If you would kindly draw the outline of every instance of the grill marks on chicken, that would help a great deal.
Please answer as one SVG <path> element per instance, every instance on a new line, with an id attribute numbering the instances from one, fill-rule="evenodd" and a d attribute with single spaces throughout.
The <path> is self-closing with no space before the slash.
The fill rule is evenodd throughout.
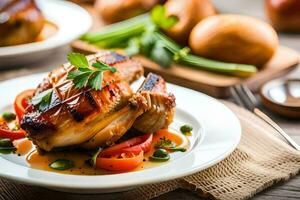
<path id="1" fill-rule="evenodd" d="M 32 42 L 36 39 L 38 35 L 41 31 L 44 25 L 44 18 L 41 12 L 37 7 L 34 0 L 1 0 L 0 3 L 0 46 L 4 46 L 15 45 Z"/>
<path id="2" fill-rule="evenodd" d="M 109 76 L 105 76 L 102 84 L 102 86 L 109 84 L 112 80 L 113 82 L 117 73 L 118 78 L 124 81 L 131 83 L 136 80 L 144 74 L 143 66 L 138 62 L 127 57 L 113 52 L 103 51 L 96 54 L 87 56 L 87 58 L 90 63 L 94 62 L 99 61 L 103 62 L 111 66 L 116 68 L 118 72 L 114 73 L 114 77 Z M 64 84 L 68 80 L 66 80 L 68 72 L 76 68 L 69 63 L 67 63 L 49 73 L 48 75 L 37 88 L 36 93 L 49 89 L 56 85 Z"/>
<path id="3" fill-rule="evenodd" d="M 142 132 L 146 133 L 155 132 L 163 128 L 167 128 L 173 120 L 175 109 L 175 98 L 173 94 L 167 93 L 165 81 L 160 76 L 150 73 L 145 80 L 138 91 L 129 100 L 128 105 L 119 111 L 113 114 L 112 118 L 114 118 L 109 125 L 99 132 L 92 138 L 87 142 L 81 145 L 82 147 L 87 148 L 96 148 L 100 146 L 107 145 L 111 145 L 125 134 L 132 126 Z"/>
<path id="4" fill-rule="evenodd" d="M 147 108 L 145 112 L 134 122 L 133 127 L 138 130 L 145 133 L 150 133 L 155 132 L 163 128 L 167 128 L 171 123 L 173 121 L 173 117 L 175 112 L 175 96 L 172 94 L 167 92 L 166 84 L 163 78 L 157 75 L 150 73 L 147 77 L 143 85 L 139 89 L 137 93 L 138 94 L 144 97 L 147 102 Z"/>
<path id="5" fill-rule="evenodd" d="M 104 72 L 102 84 L 102 89 L 97 91 L 88 88 L 80 89 L 76 88 L 71 80 L 67 80 L 67 72 L 76 69 L 68 63 L 50 73 L 46 79 L 37 87 L 36 94 L 49 89 L 53 89 L 52 96 L 49 107 L 40 112 L 37 108 L 30 109 L 24 116 L 21 122 L 21 127 L 27 131 L 30 138 L 42 149 L 49 151 L 54 148 L 81 144 L 89 139 L 111 122 L 110 116 L 126 105 L 133 93 L 129 85 L 129 81 L 133 81 L 143 73 L 143 68 L 139 63 L 128 58 L 115 53 L 109 53 L 107 52 L 88 57 L 91 63 L 97 60 L 103 61 L 117 68 L 118 72 L 112 73 L 109 71 Z M 124 73 L 126 68 L 130 68 L 129 72 Z"/>
<path id="6" fill-rule="evenodd" d="M 136 93 L 132 91 L 129 84 L 138 78 L 143 74 L 143 69 L 140 63 L 115 53 L 107 52 L 100 53 L 87 57 L 90 63 L 99 60 L 117 69 L 116 74 L 105 70 L 101 90 L 92 90 L 88 88 L 80 89 L 75 88 L 73 82 L 67 79 L 67 73 L 75 69 L 74 65 L 66 64 L 51 72 L 36 89 L 36 94 L 49 89 L 53 89 L 50 105 L 42 111 L 35 107 L 28 109 L 21 122 L 21 127 L 27 131 L 28 135 L 39 148 L 50 152 L 55 147 L 78 146 L 89 149 L 112 144 L 125 134 L 132 126 L 137 129 L 143 132 L 153 132 L 166 127 L 172 122 L 175 106 L 175 97 L 171 94 L 167 93 L 165 81 L 161 77 L 154 74 L 149 74 L 140 88 Z"/>

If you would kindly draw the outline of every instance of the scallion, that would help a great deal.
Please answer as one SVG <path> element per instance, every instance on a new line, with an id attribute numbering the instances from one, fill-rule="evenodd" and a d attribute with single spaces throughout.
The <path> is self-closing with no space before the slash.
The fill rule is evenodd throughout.
<path id="1" fill-rule="evenodd" d="M 169 160 L 170 158 L 170 156 L 168 152 L 164 149 L 157 149 L 150 158 L 151 161 L 160 162 L 164 162 Z"/>
<path id="2" fill-rule="evenodd" d="M 58 159 L 49 164 L 49 167 L 53 169 L 62 171 L 65 170 L 69 169 L 74 167 L 74 162 L 70 160 L 64 159 Z"/>

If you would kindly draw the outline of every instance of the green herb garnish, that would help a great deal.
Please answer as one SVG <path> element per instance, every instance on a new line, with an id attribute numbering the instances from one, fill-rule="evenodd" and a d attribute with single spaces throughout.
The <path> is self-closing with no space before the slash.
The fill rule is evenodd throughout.
<path id="1" fill-rule="evenodd" d="M 163 34 L 161 30 L 165 30 L 175 25 L 178 20 L 176 16 L 166 16 L 165 10 L 164 6 L 158 6 L 153 8 L 150 14 L 145 14 L 104 27 L 101 31 L 92 33 L 85 34 L 81 39 L 102 48 L 122 48 L 126 49 L 126 53 L 131 56 L 138 54 L 142 54 L 164 67 L 169 67 L 174 62 L 201 69 L 220 73 L 242 77 L 247 77 L 251 76 L 257 72 L 257 68 L 253 65 L 230 63 L 222 62 L 198 56 L 191 54 L 189 48 L 180 46 L 170 38 Z"/>
<path id="2" fill-rule="evenodd" d="M 43 111 L 44 110 L 48 108 L 51 102 L 51 101 L 53 90 L 52 88 L 49 89 L 35 95 L 31 100 L 32 105 L 40 107 L 39 108 L 39 110 Z"/>
<path id="3" fill-rule="evenodd" d="M 135 37 L 129 40 L 127 48 L 125 50 L 126 55 L 131 56 L 138 54 L 140 51 L 140 42 L 139 38 Z"/>
<path id="4" fill-rule="evenodd" d="M 193 129 L 194 128 L 190 125 L 187 124 L 180 127 L 180 129 L 181 133 L 185 134 L 190 133 L 191 133 L 191 132 Z"/>
<path id="5" fill-rule="evenodd" d="M 151 12 L 151 18 L 154 23 L 159 27 L 165 29 L 167 29 L 173 26 L 178 22 L 178 18 L 175 16 L 166 16 L 166 9 L 165 7 L 161 5 L 158 5 L 154 7 Z"/>
<path id="6" fill-rule="evenodd" d="M 175 143 L 164 136 L 165 137 L 160 138 L 160 140 L 153 146 L 156 148 L 172 148 L 176 147 L 176 144 Z"/>
<path id="7" fill-rule="evenodd" d="M 171 65 L 173 61 L 173 55 L 166 49 L 164 44 L 162 42 L 158 41 L 157 41 L 153 47 L 149 55 L 152 60 L 161 65 L 161 66 L 166 68 L 171 66 Z"/>
<path id="8" fill-rule="evenodd" d="M 186 148 L 178 147 L 176 147 L 176 144 L 172 141 L 165 137 L 163 137 L 153 146 L 156 148 L 163 149 L 175 152 L 179 151 L 181 152 L 185 152 L 186 150 Z"/>
<path id="9" fill-rule="evenodd" d="M 68 58 L 69 62 L 77 68 L 77 69 L 68 73 L 67 78 L 72 80 L 76 88 L 80 89 L 85 87 L 89 87 L 95 90 L 100 90 L 102 89 L 102 85 L 103 75 L 104 71 L 109 71 L 113 73 L 117 72 L 116 68 L 110 66 L 102 62 L 98 61 L 97 62 L 92 64 L 93 68 L 89 67 L 89 65 L 88 61 L 85 56 L 79 53 L 70 53 L 69 55 L 68 53 Z"/>
<path id="10" fill-rule="evenodd" d="M 13 153 L 17 150 L 16 149 L 15 147 L 0 147 L 0 153 L 3 154 L 8 154 Z"/>
<path id="11" fill-rule="evenodd" d="M 92 166 L 93 167 L 97 166 L 96 165 L 96 162 L 97 158 L 100 153 L 102 149 L 103 148 L 98 148 L 98 149 L 93 155 L 91 158 L 91 159 L 88 160 L 88 164 Z"/>
<path id="12" fill-rule="evenodd" d="M 3 119 L 7 121 L 8 122 L 9 122 L 16 119 L 16 114 L 10 112 L 6 112 L 2 114 Z"/>
<path id="13" fill-rule="evenodd" d="M 164 149 L 157 149 L 153 154 L 153 155 L 149 157 L 151 161 L 162 162 L 168 161 L 170 158 L 170 156 L 168 152 Z"/>
<path id="14" fill-rule="evenodd" d="M 67 54 L 67 58 L 70 63 L 78 68 L 88 68 L 89 66 L 88 60 L 86 59 L 85 55 L 78 53 L 72 53 L 74 52 Z"/>
<path id="15" fill-rule="evenodd" d="M 2 139 L 0 139 L 0 153 L 4 154 L 8 154 L 13 153 L 17 150 L 16 149 L 13 145 L 11 140 L 6 138 Z"/>
<path id="16" fill-rule="evenodd" d="M 184 152 L 188 149 L 181 147 L 169 147 L 171 148 L 166 149 L 174 152 L 179 152 L 177 151 L 181 152 Z"/>
<path id="17" fill-rule="evenodd" d="M 6 138 L 2 139 L 0 139 L 0 147 L 13 147 L 12 141 L 10 139 Z"/>
<path id="18" fill-rule="evenodd" d="M 64 159 L 58 159 L 49 164 L 49 167 L 53 169 L 62 171 L 65 170 L 69 169 L 74 167 L 74 162 L 70 160 Z"/>

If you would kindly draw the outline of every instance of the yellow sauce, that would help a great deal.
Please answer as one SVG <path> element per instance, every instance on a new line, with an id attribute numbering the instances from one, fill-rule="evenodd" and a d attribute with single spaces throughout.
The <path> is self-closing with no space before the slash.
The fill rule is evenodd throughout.
<path id="1" fill-rule="evenodd" d="M 54 35 L 58 32 L 58 28 L 54 23 L 47 21 L 45 21 L 44 26 L 40 33 L 37 37 L 36 40 L 37 42 L 40 41 L 47 39 Z"/>
<path id="2" fill-rule="evenodd" d="M 33 144 L 32 143 L 29 139 L 25 138 L 21 139 L 15 140 L 13 142 L 14 147 L 17 149 L 16 153 L 20 155 L 24 155 L 28 153 L 29 153 L 29 152 L 32 148 Z"/>
<path id="3" fill-rule="evenodd" d="M 101 175 L 118 173 L 120 172 L 112 172 L 104 170 L 98 168 L 96 169 L 88 165 L 86 162 L 91 156 L 82 152 L 53 152 L 41 154 L 36 150 L 34 150 L 28 154 L 26 159 L 32 168 L 40 169 L 48 171 L 52 171 L 54 172 L 67 174 L 86 175 Z M 163 130 L 154 135 L 152 145 L 150 151 L 145 154 L 143 163 L 133 171 L 141 170 L 157 166 L 168 162 L 153 162 L 149 161 L 149 157 L 152 155 L 155 150 L 154 145 L 160 138 L 164 136 L 172 141 L 176 143 L 177 146 L 188 148 L 188 139 L 180 133 L 173 131 L 167 130 Z M 62 171 L 51 169 L 49 166 L 49 164 L 58 159 L 65 159 L 72 160 L 76 166 L 71 169 L 66 170 Z"/>

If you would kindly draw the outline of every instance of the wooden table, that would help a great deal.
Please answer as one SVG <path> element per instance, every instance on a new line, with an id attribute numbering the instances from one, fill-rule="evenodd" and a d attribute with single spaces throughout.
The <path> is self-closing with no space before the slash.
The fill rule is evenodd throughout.
<path id="1" fill-rule="evenodd" d="M 46 59 L 42 61 L 38 61 L 29 65 L 22 66 L 21 68 L 6 70 L 0 70 L 0 81 L 25 75 L 35 73 L 48 71 L 53 68 L 66 61 L 66 55 L 69 50 L 68 46 L 58 50 Z M 300 199 L 300 174 L 290 181 L 276 185 L 265 191 L 259 194 L 254 197 L 255 200 L 267 200 L 296 199 Z M 267 112 L 280 126 L 300 144 L 300 125 L 299 120 L 292 121 L 276 116 L 271 113 Z M 166 199 L 175 200 L 183 199 L 190 200 L 197 200 L 201 198 L 192 193 L 188 191 L 182 190 L 177 190 L 161 196 L 155 199 L 162 200 L 168 200 Z M 95 195 L 83 195 L 63 194 L 64 199 L 80 200 L 105 199 L 116 199 L 119 197 L 118 194 Z M 281 44 L 296 49 L 300 52 L 300 35 L 295 35 L 281 34 L 280 36 Z M 240 7 L 240 13 L 242 13 L 251 11 L 259 9 L 250 9 L 254 6 L 253 1 L 237 0 L 231 1 L 230 2 L 238 4 L 234 8 Z M 292 72 L 289 76 L 294 77 L 300 77 L 300 68 L 299 68 Z M 226 0 L 218 0 L 218 3 L 222 3 L 223 1 L 224 7 L 229 2 Z M 261 13 L 246 13 L 248 14 L 252 14 L 262 18 Z M 230 11 L 226 7 L 226 11 Z M 213 0 L 216 2 L 217 0 Z"/>

